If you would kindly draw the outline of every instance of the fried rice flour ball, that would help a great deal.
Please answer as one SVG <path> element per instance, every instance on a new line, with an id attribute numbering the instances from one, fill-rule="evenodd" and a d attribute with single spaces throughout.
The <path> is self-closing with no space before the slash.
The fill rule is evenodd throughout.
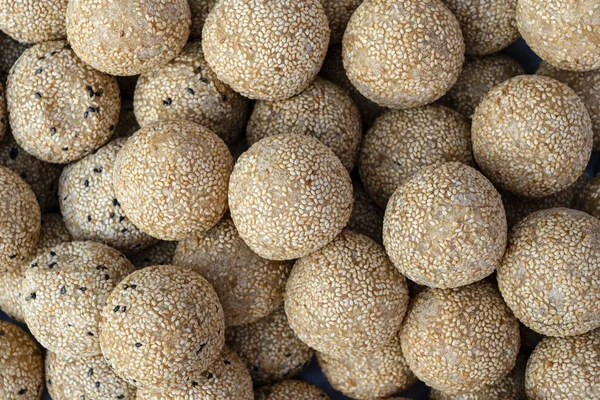
<path id="1" fill-rule="evenodd" d="M 258 388 L 255 392 L 255 400 L 330 400 L 329 396 L 320 388 L 312 384 L 303 381 L 289 380 L 285 380 L 270 386 L 265 386 Z"/>
<path id="2" fill-rule="evenodd" d="M 36 43 L 66 38 L 66 22 L 65 22 L 68 0 L 46 0 L 42 1 L 34 0 L 0 0 L 0 29 L 13 38 L 24 43 Z"/>

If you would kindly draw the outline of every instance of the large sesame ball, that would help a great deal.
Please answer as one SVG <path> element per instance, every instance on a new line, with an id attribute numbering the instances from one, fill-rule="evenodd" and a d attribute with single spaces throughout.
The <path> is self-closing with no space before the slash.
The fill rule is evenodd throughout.
<path id="1" fill-rule="evenodd" d="M 328 20 L 331 33 L 331 37 L 330 44 L 334 44 L 341 43 L 348 22 L 354 12 L 362 2 L 364 0 L 320 0 L 324 8 Z"/>
<path id="2" fill-rule="evenodd" d="M 217 3 L 207 18 L 203 31 L 202 43 L 206 59 L 209 65 L 221 80 L 246 97 L 264 100 L 279 100 L 289 98 L 301 92 L 309 86 L 319 72 L 327 51 L 330 34 L 327 17 L 320 0 L 305 0 L 300 2 L 293 0 L 224 0 Z"/>
<path id="3" fill-rule="evenodd" d="M 173 264 L 173 260 L 178 242 L 174 241 L 158 241 L 158 243 L 130 256 L 130 259 L 137 269 L 140 269 L 155 265 L 169 265 Z"/>
<path id="4" fill-rule="evenodd" d="M 216 224 L 227 209 L 227 189 L 233 161 L 230 153 L 224 142 L 209 129 L 188 121 L 162 121 L 144 127 L 131 137 L 119 152 L 113 168 L 113 183 L 116 196 L 123 210 L 131 222 L 145 233 L 163 240 L 179 240 L 198 232 L 206 231 Z"/>
<path id="5" fill-rule="evenodd" d="M 579 209 L 597 218 L 600 218 L 600 175 L 598 175 L 587 184 L 582 192 L 577 205 Z"/>
<path id="6" fill-rule="evenodd" d="M 309 383 L 302 381 L 290 380 L 286 380 L 269 386 L 264 386 L 255 390 L 255 400 L 330 400 L 329 396 L 324 391 L 318 387 Z"/>
<path id="7" fill-rule="evenodd" d="M 107 300 L 102 316 L 100 341 L 103 354 L 116 374 L 131 384 L 152 390 L 176 389 L 183 382 L 208 368 L 218 358 L 224 343 L 225 329 L 223 311 L 215 291 L 204 278 L 192 270 L 168 265 L 146 267 L 128 276 L 119 283 Z"/>
<path id="8" fill-rule="evenodd" d="M 365 236 L 348 231 L 344 231 L 332 242 L 323 248 L 297 261 L 288 280 L 285 295 L 285 309 L 290 325 L 299 338 L 315 350 L 339 358 L 369 354 L 389 342 L 399 329 L 408 303 L 408 290 L 404 276 L 400 275 L 388 258 L 382 246 Z"/>
<path id="9" fill-rule="evenodd" d="M 240 235 L 252 250 L 264 258 L 276 260 L 296 259 L 311 253 L 327 244 L 339 234 L 350 218 L 353 203 L 351 180 L 348 173 L 333 151 L 313 137 L 304 135 L 279 135 L 266 138 L 258 142 L 240 157 L 232 173 L 229 188 L 229 203 L 232 218 Z"/>
<path id="10" fill-rule="evenodd" d="M 7 85 L 7 98 L 11 129 L 15 139 L 27 152 L 44 161 L 65 164 L 83 157 L 107 142 L 118 119 L 120 104 L 119 91 L 116 79 L 90 68 L 79 59 L 65 41 L 53 41 L 35 45 L 24 52 L 13 67 L 9 75 Z"/>
<path id="11" fill-rule="evenodd" d="M 352 214 L 346 228 L 369 237 L 382 245 L 382 235 L 384 212 L 369 196 L 358 179 L 353 181 L 354 202 Z"/>
<path id="12" fill-rule="evenodd" d="M 155 121 L 180 119 L 192 121 L 208 128 L 214 132 L 228 144 L 232 144 L 238 139 L 246 124 L 248 112 L 248 101 L 219 80 L 215 74 L 208 66 L 204 58 L 200 41 L 188 43 L 182 53 L 163 67 L 141 75 L 136 86 L 134 98 L 134 108 L 137 121 L 143 127 Z"/>
<path id="13" fill-rule="evenodd" d="M 190 33 L 190 39 L 197 39 L 201 38 L 203 29 L 206 19 L 208 15 L 212 10 L 218 0 L 189 0 L 189 4 L 191 13 L 192 23 Z"/>
<path id="14" fill-rule="evenodd" d="M 600 326 L 600 287 L 596 284 L 600 278 L 600 222 L 595 218 L 583 212 L 564 208 L 554 208 L 533 213 L 514 227 L 510 232 L 507 251 L 497 273 L 498 284 L 505 301 L 518 319 L 534 331 L 550 336 L 569 336 L 581 334 Z"/>
<path id="15" fill-rule="evenodd" d="M 46 0 L 42 1 L 34 0 L 0 0 L 0 29 L 13 38 L 21 42 L 28 43 L 36 43 L 66 38 L 65 16 L 67 8 L 68 0 Z"/>
<path id="16" fill-rule="evenodd" d="M 23 51 L 27 49 L 28 45 L 19 42 L 13 39 L 9 36 L 0 31 L 0 82 L 5 83 L 9 72 L 11 68 Z"/>
<path id="17" fill-rule="evenodd" d="M 435 101 L 449 90 L 458 79 L 464 58 L 464 44 L 458 21 L 446 6 L 439 0 L 371 0 L 363 2 L 353 14 L 348 24 L 343 42 L 343 60 L 347 75 L 351 81 L 363 95 L 381 106 L 404 109 L 421 106 Z"/>

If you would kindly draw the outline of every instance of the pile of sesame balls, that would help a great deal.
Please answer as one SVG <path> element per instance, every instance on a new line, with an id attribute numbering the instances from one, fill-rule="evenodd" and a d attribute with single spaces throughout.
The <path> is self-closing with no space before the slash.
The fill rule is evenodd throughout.
<path id="1" fill-rule="evenodd" d="M 52 400 L 404 400 L 420 385 L 432 400 L 600 400 L 600 179 L 585 172 L 594 150 L 600 150 L 600 1 L 587 0 L 0 0 L 0 308 L 12 321 L 0 320 L 0 400 L 40 400 L 46 390 Z M 533 76 L 503 50 L 521 37 L 543 61 Z M 333 390 L 307 382 L 303 370 L 319 366 Z"/>

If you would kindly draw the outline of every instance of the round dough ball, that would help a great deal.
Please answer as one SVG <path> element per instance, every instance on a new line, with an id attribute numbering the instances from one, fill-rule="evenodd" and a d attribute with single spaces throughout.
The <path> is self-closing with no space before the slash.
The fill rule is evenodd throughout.
<path id="1" fill-rule="evenodd" d="M 354 12 L 362 2 L 364 0 L 320 0 L 324 8 L 329 24 L 331 34 L 330 45 L 341 43 L 348 22 Z"/>
<path id="2" fill-rule="evenodd" d="M 241 237 L 254 252 L 267 259 L 282 260 L 299 258 L 314 252 L 328 243 L 339 234 L 350 218 L 353 202 L 351 180 L 347 171 L 332 150 L 313 137 L 304 135 L 278 135 L 261 140 L 239 157 L 231 176 L 229 190 L 229 203 L 232 218 Z"/>
<path id="3" fill-rule="evenodd" d="M 354 199 L 354 204 L 352 214 L 346 228 L 369 237 L 378 243 L 382 245 L 382 235 L 384 212 L 368 195 L 359 180 L 353 181 Z"/>
<path id="4" fill-rule="evenodd" d="M 385 208 L 394 191 L 421 168 L 435 163 L 455 161 L 474 166 L 471 144 L 469 120 L 457 112 L 436 104 L 408 110 L 390 110 L 380 116 L 366 134 L 360 154 L 359 165 L 360 177 L 367 191 L 380 207 Z"/>
<path id="5" fill-rule="evenodd" d="M 174 241 L 157 241 L 159 242 L 150 247 L 132 255 L 130 259 L 137 269 L 140 269 L 156 265 L 169 265 L 173 264 L 173 260 L 178 242 Z"/>
<path id="6" fill-rule="evenodd" d="M 407 0 L 400 2 L 393 0 L 371 0 L 363 2 L 352 16 L 348 24 L 343 42 L 343 62 L 349 79 L 363 95 L 381 106 L 404 109 L 421 106 L 435 101 L 448 91 L 458 79 L 463 64 L 465 47 L 458 21 L 446 6 L 439 0 Z"/>
<path id="7" fill-rule="evenodd" d="M 204 127 L 188 121 L 162 121 L 144 127 L 131 137 L 117 155 L 113 171 L 113 183 L 116 196 L 129 220 L 143 232 L 162 240 L 180 240 L 195 233 L 206 231 L 215 225 L 227 211 L 227 189 L 232 168 L 232 157 L 225 143 L 211 131 Z"/>
<path id="8" fill-rule="evenodd" d="M 13 39 L 9 36 L 0 31 L 0 82 L 5 83 L 10 69 L 22 53 L 24 51 L 27 49 L 28 45 L 19 42 Z"/>
<path id="9" fill-rule="evenodd" d="M 204 27 L 202 44 L 207 62 L 221 80 L 243 95 L 252 99 L 269 100 L 280 100 L 292 97 L 307 88 L 319 72 L 327 51 L 330 33 L 327 17 L 320 0 L 304 0 L 300 2 L 293 0 L 223 0 L 218 2 L 208 16 Z"/>
<path id="10" fill-rule="evenodd" d="M 259 388 L 255 391 L 255 400 L 330 400 L 330 398 L 323 390 L 316 386 L 303 381 L 289 380 L 285 380 L 270 386 L 266 386 Z"/>
<path id="11" fill-rule="evenodd" d="M 201 38 L 204 25 L 207 17 L 214 7 L 218 0 L 189 0 L 189 4 L 191 12 L 192 22 L 190 34 L 190 39 L 197 39 Z"/>
<path id="12" fill-rule="evenodd" d="M 11 129 L 15 139 L 27 152 L 44 161 L 65 164 L 82 158 L 108 141 L 118 120 L 120 106 L 119 91 L 116 79 L 93 69 L 82 62 L 65 41 L 53 41 L 35 45 L 24 52 L 13 67 L 9 75 L 7 85 L 7 98 Z"/>
<path id="13" fill-rule="evenodd" d="M 34 0 L 0 0 L 0 29 L 13 38 L 21 42 L 28 43 L 36 43 L 66 38 L 67 33 L 65 23 L 65 17 L 67 9 L 68 0 L 46 0 L 42 1 Z"/>
<path id="14" fill-rule="evenodd" d="M 318 139 L 332 150 L 349 172 L 353 169 L 357 159 L 362 138 L 362 128 L 359 111 L 349 95 L 337 86 L 321 78 L 317 78 L 304 92 L 290 99 L 270 102 L 264 101 L 256 102 L 247 127 L 247 142 L 250 146 L 266 137 L 285 134 L 309 135 Z"/>
<path id="15" fill-rule="evenodd" d="M 105 359 L 117 375 L 139 388 L 159 391 L 173 389 L 205 370 L 218 359 L 223 346 L 225 329 L 223 311 L 215 291 L 203 277 L 191 270 L 168 265 L 150 267 L 137 271 L 122 280 L 108 298 L 102 314 L 100 342 Z"/>
<path id="16" fill-rule="evenodd" d="M 510 231 L 507 251 L 497 272 L 498 285 L 507 304 L 518 319 L 534 331 L 550 336 L 569 336 L 582 334 L 600 326 L 600 288 L 597 283 L 600 279 L 600 222 L 595 218 L 583 212 L 564 208 L 555 208 L 536 212 L 524 219 Z"/>
<path id="17" fill-rule="evenodd" d="M 348 231 L 344 231 L 332 242 L 323 248 L 297 261 L 288 280 L 285 295 L 285 310 L 291 327 L 301 340 L 317 351 L 339 358 L 367 355 L 390 342 L 400 327 L 409 299 L 406 280 L 394 267 L 385 253 L 384 248 L 365 236 Z"/>

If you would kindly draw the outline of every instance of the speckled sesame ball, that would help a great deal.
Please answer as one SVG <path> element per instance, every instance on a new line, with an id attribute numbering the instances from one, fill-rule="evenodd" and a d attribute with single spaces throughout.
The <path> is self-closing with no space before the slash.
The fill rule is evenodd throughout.
<path id="1" fill-rule="evenodd" d="M 227 343 L 237 352 L 249 371 L 255 384 L 261 385 L 293 377 L 306 367 L 313 357 L 314 351 L 299 339 L 290 327 L 284 309 L 280 308 L 261 320 L 250 324 L 231 328 L 227 332 Z"/>
<path id="2" fill-rule="evenodd" d="M 360 181 L 353 181 L 354 199 L 354 204 L 352 214 L 346 228 L 369 237 L 382 245 L 382 235 L 384 212 L 369 196 L 364 189 Z"/>
<path id="3" fill-rule="evenodd" d="M 286 380 L 281 382 L 259 388 L 255 392 L 255 400 L 330 400 L 330 398 L 323 390 L 316 386 L 303 381 L 290 380 Z"/>
<path id="4" fill-rule="evenodd" d="M 261 140 L 240 156 L 231 176 L 229 191 L 229 203 L 232 218 L 240 235 L 252 250 L 264 258 L 275 260 L 295 259 L 314 252 L 328 243 L 339 234 L 350 218 L 353 200 L 351 180 L 347 171 L 332 150 L 313 137 L 304 135 L 277 135 Z"/>
<path id="5" fill-rule="evenodd" d="M 192 121 L 212 130 L 228 144 L 232 144 L 238 139 L 244 128 L 248 117 L 248 101 L 219 80 L 215 74 L 208 66 L 204 58 L 201 42 L 189 42 L 180 54 L 163 67 L 141 75 L 136 86 L 134 98 L 134 107 L 136 119 L 142 127 L 161 120 L 171 120 L 180 119 Z"/>
<path id="6" fill-rule="evenodd" d="M 381 208 L 385 208 L 388 201 L 396 189 L 421 168 L 435 163 L 455 161 L 474 166 L 474 162 L 471 148 L 470 129 L 467 119 L 456 111 L 434 104 L 415 109 L 387 111 L 378 118 L 366 134 L 362 147 L 359 160 L 359 169 L 361 180 L 369 194 Z"/>
<path id="7" fill-rule="evenodd" d="M 117 156 L 113 169 L 113 182 L 116 198 L 130 221 L 142 231 L 154 237 L 164 240 L 180 240 L 195 233 L 206 231 L 215 225 L 227 210 L 227 189 L 233 161 L 230 153 L 224 142 L 209 129 L 188 121 L 162 121 L 144 127 L 128 140 Z"/>
<path id="8" fill-rule="evenodd" d="M 116 79 L 92 69 L 81 61 L 65 41 L 53 41 L 39 44 L 27 49 L 18 60 L 9 74 L 7 85 L 7 98 L 11 129 L 15 139 L 27 152 L 44 161 L 64 164 L 79 159 L 100 147 L 108 140 L 118 119 L 120 105 L 119 92 Z"/>
<path id="9" fill-rule="evenodd" d="M 346 72 L 350 80 L 364 96 L 382 106 L 404 109 L 421 106 L 435 101 L 449 90 L 455 83 L 459 76 L 464 58 L 465 47 L 458 21 L 446 6 L 439 0 L 372 0 L 363 2 L 352 16 L 348 24 L 343 42 L 343 59 Z"/>
<path id="10" fill-rule="evenodd" d="M 349 95 L 345 91 L 333 84 L 321 78 L 317 78 L 305 91 L 298 95 L 289 99 L 277 101 L 260 101 L 256 102 L 247 127 L 247 141 L 250 146 L 266 137 L 284 134 L 296 134 L 313 136 L 332 149 L 349 172 L 353 169 L 357 159 L 362 138 L 362 128 L 359 111 Z"/>
<path id="11" fill-rule="evenodd" d="M 151 390 L 165 390 L 177 387 L 206 369 L 217 360 L 223 346 L 225 330 L 223 311 L 215 291 L 204 278 L 192 270 L 168 265 L 149 267 L 135 272 L 121 281 L 109 297 L 102 315 L 100 342 L 104 356 L 115 373 L 131 384 Z"/>
<path id="12" fill-rule="evenodd" d="M 341 43 L 347 24 L 355 10 L 356 10 L 363 0 L 320 0 L 323 6 L 328 19 L 331 32 L 330 44 L 336 44 Z"/>
<path id="13" fill-rule="evenodd" d="M 382 246 L 365 236 L 348 231 L 344 231 L 332 242 L 323 248 L 297 261 L 288 280 L 285 295 L 285 310 L 291 327 L 301 340 L 317 351 L 339 358 L 369 354 L 388 343 L 399 329 L 408 303 L 408 290 L 404 276 L 400 275 L 388 258 Z"/>
<path id="14" fill-rule="evenodd" d="M 210 12 L 216 4 L 218 0 L 189 0 L 189 4 L 191 12 L 192 24 L 190 34 L 190 39 L 197 39 L 201 38 L 204 25 L 207 17 Z"/>
<path id="15" fill-rule="evenodd" d="M 223 0 L 218 2 L 208 16 L 204 27 L 202 44 L 207 62 L 221 80 L 246 97 L 264 100 L 280 100 L 292 97 L 306 89 L 318 74 L 326 54 L 330 35 L 327 17 L 320 0 L 305 0 L 300 2 L 293 0 Z"/>
<path id="16" fill-rule="evenodd" d="M 27 49 L 28 45 L 19 42 L 13 39 L 9 36 L 0 31 L 0 82 L 5 83 L 10 69 L 22 53 L 24 51 Z"/>
<path id="17" fill-rule="evenodd" d="M 28 43 L 35 43 L 67 38 L 66 37 L 65 16 L 67 8 L 68 0 L 45 0 L 41 2 L 36 0 L 0 0 L 0 29 L 13 38 L 21 42 Z"/>
<path id="18" fill-rule="evenodd" d="M 0 398 L 10 400 L 40 400 L 44 386 L 43 359 L 39 346 L 27 333 L 15 325 L 5 321 L 0 321 L 0 372 Z"/>
<path id="19" fill-rule="evenodd" d="M 595 218 L 583 212 L 564 208 L 554 208 L 533 213 L 514 227 L 510 232 L 507 251 L 497 273 L 498 285 L 507 304 L 518 319 L 534 331 L 550 336 L 569 336 L 581 334 L 600 326 L 600 287 L 596 284 L 600 279 L 600 222 Z"/>
<path id="20" fill-rule="evenodd" d="M 158 241 L 158 243 L 132 255 L 130 257 L 131 262 L 135 265 L 137 269 L 140 269 L 155 265 L 169 265 L 173 264 L 173 260 L 178 242 L 174 241 Z"/>

